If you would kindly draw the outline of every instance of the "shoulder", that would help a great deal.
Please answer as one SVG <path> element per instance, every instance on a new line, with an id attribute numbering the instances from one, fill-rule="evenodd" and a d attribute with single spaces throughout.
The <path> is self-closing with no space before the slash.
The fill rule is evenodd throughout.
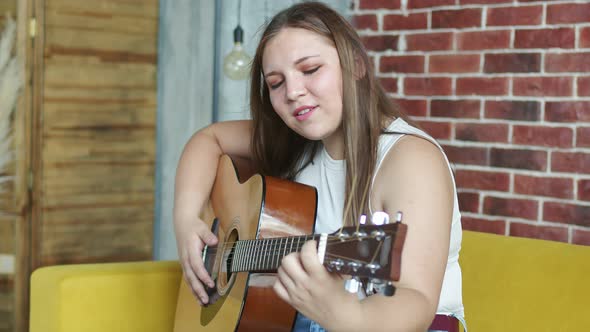
<path id="1" fill-rule="evenodd" d="M 451 174 L 445 156 L 439 147 L 429 140 L 413 135 L 407 134 L 402 137 L 389 151 L 383 160 L 376 174 L 373 189 L 373 194 L 379 203 L 386 204 L 387 199 L 391 197 L 398 197 L 398 195 L 392 195 L 392 191 L 398 191 L 402 190 L 408 195 L 415 194 L 423 197 L 433 190 L 446 192 L 452 194 L 454 190 Z"/>

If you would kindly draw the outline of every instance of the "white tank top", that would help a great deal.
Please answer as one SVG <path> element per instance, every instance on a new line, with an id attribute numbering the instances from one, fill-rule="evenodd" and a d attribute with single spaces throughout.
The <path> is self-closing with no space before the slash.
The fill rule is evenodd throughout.
<path id="1" fill-rule="evenodd" d="M 331 233 L 337 231 L 342 226 L 343 212 L 343 207 L 345 196 L 345 160 L 335 160 L 330 157 L 323 146 L 309 165 L 298 174 L 295 181 L 316 187 L 318 191 L 318 206 L 315 233 Z M 455 189 L 451 229 L 449 254 L 438 306 L 436 314 L 453 315 L 461 319 L 465 316 L 462 301 L 462 283 L 461 271 L 458 260 L 462 237 L 461 218 L 456 191 Z M 431 136 L 407 123 L 399 117 L 389 125 L 386 131 L 394 134 L 382 134 L 379 140 L 377 163 L 375 173 L 376 175 L 387 153 L 402 136 L 410 134 L 426 139 L 436 145 L 442 153 L 442 148 Z M 446 161 L 455 187 L 455 182 L 449 162 L 445 155 Z"/>

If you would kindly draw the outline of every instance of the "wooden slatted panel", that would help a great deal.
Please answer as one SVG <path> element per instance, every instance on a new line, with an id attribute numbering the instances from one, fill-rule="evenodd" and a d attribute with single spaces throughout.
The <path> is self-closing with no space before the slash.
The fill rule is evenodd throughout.
<path id="1" fill-rule="evenodd" d="M 17 219 L 16 214 L 15 190 L 14 181 L 9 181 L 4 183 L 0 184 L 0 253 L 5 265 L 7 259 L 14 258 L 16 250 L 16 236 L 15 227 Z M 14 298 L 14 273 L 9 273 L 5 272 L 0 269 L 0 332 L 13 332 L 15 319 L 14 316 L 14 307 L 15 303 Z M 16 0 L 0 0 L 0 31 L 3 31 L 6 21 L 5 16 L 7 13 L 16 21 L 16 16 L 17 4 Z M 0 170 L 1 175 L 15 176 L 15 163 L 13 163 L 3 170 Z M 10 270 L 14 270 L 13 266 Z M 7 268 L 7 265 L 2 267 Z"/>
<path id="2" fill-rule="evenodd" d="M 39 265 L 79 262 L 120 261 L 150 259 L 152 252 L 155 159 L 156 67 L 158 7 L 157 0 L 46 0 L 44 10 L 44 64 L 41 176 L 41 228 L 36 230 L 40 241 Z"/>
<path id="3" fill-rule="evenodd" d="M 0 273 L 0 332 L 14 332 L 14 273 Z M 0 215 L 0 253 L 3 259 L 7 259 L 11 256 L 14 257 L 15 251 L 15 217 Z"/>

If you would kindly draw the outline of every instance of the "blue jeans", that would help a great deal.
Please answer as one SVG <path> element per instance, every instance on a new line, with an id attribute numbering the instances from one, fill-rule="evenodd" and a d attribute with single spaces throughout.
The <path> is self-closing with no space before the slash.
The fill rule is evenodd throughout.
<path id="1" fill-rule="evenodd" d="M 308 318 L 300 313 L 297 313 L 296 321 L 292 332 L 325 332 L 327 331 L 317 323 Z M 426 332 L 447 332 L 445 331 L 441 331 L 429 330 Z"/>
<path id="2" fill-rule="evenodd" d="M 313 321 L 300 313 L 297 313 L 297 315 L 295 325 L 292 331 L 293 332 L 326 332 L 326 330 L 319 325 L 319 324 L 314 321 Z"/>

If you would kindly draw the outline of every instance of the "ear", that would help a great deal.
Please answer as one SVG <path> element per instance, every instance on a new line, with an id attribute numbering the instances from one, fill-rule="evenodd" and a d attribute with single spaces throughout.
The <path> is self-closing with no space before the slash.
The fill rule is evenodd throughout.
<path id="1" fill-rule="evenodd" d="M 361 79 L 366 75 L 366 71 L 367 69 L 362 57 L 357 54 L 355 54 L 354 61 L 355 62 L 354 67 L 354 78 L 357 80 Z"/>

